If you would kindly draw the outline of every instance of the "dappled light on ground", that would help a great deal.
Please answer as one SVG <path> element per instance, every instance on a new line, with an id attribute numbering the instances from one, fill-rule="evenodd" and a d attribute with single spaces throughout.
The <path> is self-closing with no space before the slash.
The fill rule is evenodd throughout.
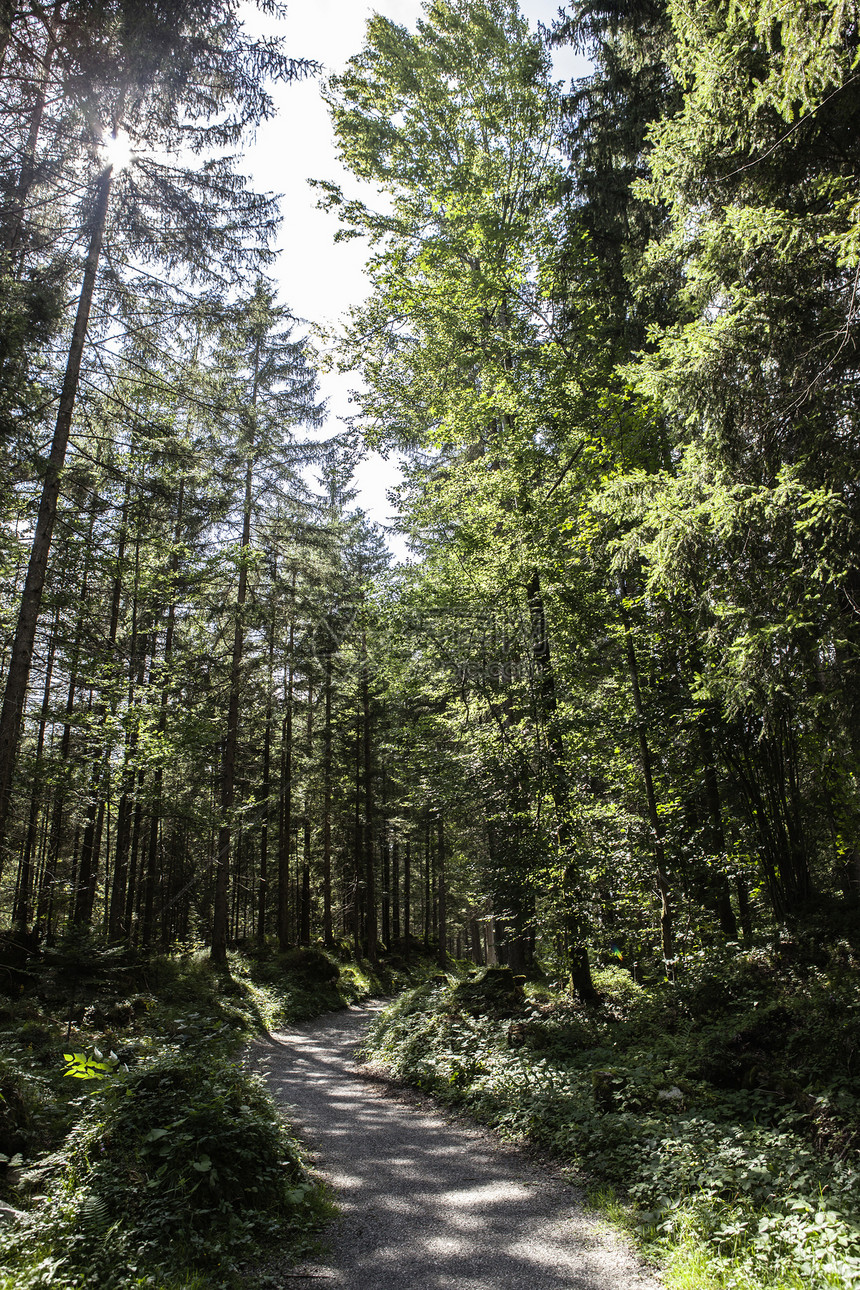
<path id="1" fill-rule="evenodd" d="M 656 1290 L 658 1282 L 639 1266 L 624 1244 L 583 1213 L 580 1194 L 560 1178 L 527 1160 L 520 1151 L 465 1123 L 451 1123 L 429 1104 L 402 1097 L 383 1082 L 361 1077 L 353 1062 L 353 1051 L 378 1005 L 370 1004 L 326 1017 L 277 1036 L 258 1056 L 272 1089 L 316 1155 L 316 1163 L 334 1187 L 341 1217 L 331 1232 L 328 1256 L 291 1274 L 325 1278 L 327 1284 L 361 1290 L 585 1290 Z"/>

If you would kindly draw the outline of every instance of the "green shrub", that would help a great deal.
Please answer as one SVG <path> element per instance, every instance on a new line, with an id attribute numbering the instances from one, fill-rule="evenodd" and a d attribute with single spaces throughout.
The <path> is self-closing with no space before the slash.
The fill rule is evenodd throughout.
<path id="1" fill-rule="evenodd" d="M 305 1175 L 295 1144 L 260 1081 L 223 1059 L 202 1058 L 197 1052 L 170 1054 L 105 1081 L 86 1096 L 85 1110 L 64 1145 L 65 1167 L 52 1198 L 35 1211 L 25 1242 L 9 1251 L 23 1260 L 26 1248 L 39 1242 L 62 1259 L 69 1286 L 77 1281 L 109 1290 L 134 1284 L 137 1275 L 173 1276 L 186 1267 L 205 1272 L 211 1286 L 230 1285 L 240 1261 L 255 1254 L 258 1244 L 276 1236 L 292 1240 L 317 1224 L 323 1209 L 319 1189 Z"/>

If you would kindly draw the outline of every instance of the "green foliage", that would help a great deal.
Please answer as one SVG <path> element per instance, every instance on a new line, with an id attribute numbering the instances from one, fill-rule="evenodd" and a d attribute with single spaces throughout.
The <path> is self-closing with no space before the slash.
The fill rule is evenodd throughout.
<path id="1" fill-rule="evenodd" d="M 0 1007 L 0 1193 L 25 1214 L 17 1228 L 6 1229 L 0 1241 L 0 1287 L 118 1287 L 156 1283 L 168 1290 L 208 1290 L 247 1282 L 259 1251 L 271 1239 L 299 1254 L 329 1212 L 325 1194 L 306 1174 L 295 1144 L 263 1086 L 237 1063 L 237 1053 L 249 1037 L 418 979 L 433 967 L 419 956 L 414 965 L 375 966 L 313 948 L 280 953 L 271 948 L 230 955 L 229 972 L 215 969 L 203 949 L 132 963 L 128 953 L 104 952 L 92 938 L 77 938 L 49 953 L 40 970 L 29 975 L 27 991 Z"/>
<path id="2" fill-rule="evenodd" d="M 524 998 L 523 988 L 515 978 L 510 968 L 503 966 L 491 966 L 456 985 L 454 989 L 454 1000 L 456 1005 L 466 1011 L 478 1015 L 489 1012 L 504 1015 L 518 1012 Z"/>
<path id="3" fill-rule="evenodd" d="M 676 983 L 644 988 L 614 964 L 594 973 L 604 1000 L 600 1009 L 588 1009 L 545 987 L 530 989 L 515 1020 L 462 1007 L 463 984 L 436 984 L 406 993 L 380 1017 L 365 1046 L 365 1055 L 447 1102 L 460 1105 L 510 1136 L 530 1138 L 568 1161 L 611 1196 L 620 1195 L 632 1229 L 671 1268 L 669 1285 L 695 1286 L 692 1269 L 699 1268 L 704 1286 L 850 1287 L 860 1283 L 860 1173 L 854 1165 L 854 1147 L 860 1139 L 860 1105 L 851 1071 L 860 1043 L 855 957 L 846 944 L 832 945 L 825 964 L 816 966 L 795 942 L 777 947 L 744 952 L 735 947 L 694 959 Z"/>
<path id="4" fill-rule="evenodd" d="M 113 1068 L 110 1062 L 104 1062 L 99 1059 L 101 1055 L 97 1050 L 91 1059 L 81 1053 L 64 1053 L 63 1058 L 66 1065 L 63 1075 L 84 1080 L 97 1080 L 106 1078 Z"/>
<path id="5" fill-rule="evenodd" d="M 210 1285 L 228 1285 L 240 1261 L 254 1254 L 260 1242 L 278 1237 L 288 1241 L 316 1226 L 324 1210 L 318 1188 L 304 1175 L 297 1149 L 262 1084 L 235 1065 L 199 1047 L 165 1054 L 105 1083 L 89 1100 L 64 1146 L 65 1166 L 51 1193 L 32 1213 L 22 1237 L 9 1237 L 7 1259 L 23 1259 L 35 1240 L 60 1255 L 73 1285 L 78 1274 L 107 1287 L 125 1287 L 137 1273 L 165 1275 L 189 1266 L 206 1271 Z"/>

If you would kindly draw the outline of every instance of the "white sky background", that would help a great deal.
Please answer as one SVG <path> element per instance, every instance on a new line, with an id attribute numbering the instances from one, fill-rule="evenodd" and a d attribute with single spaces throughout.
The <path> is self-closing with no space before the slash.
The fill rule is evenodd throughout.
<path id="1" fill-rule="evenodd" d="M 348 195 L 376 196 L 374 189 L 357 181 L 338 163 L 328 112 L 319 95 L 321 77 L 274 88 L 279 109 L 277 117 L 259 127 L 255 142 L 247 147 L 242 167 L 258 191 L 280 192 L 283 218 L 279 239 L 280 255 L 273 274 L 280 288 L 280 299 L 296 316 L 329 327 L 369 294 L 365 277 L 366 243 L 358 239 L 336 245 L 337 217 L 316 209 L 317 195 L 307 182 L 310 177 L 338 182 Z M 367 18 L 375 11 L 414 30 L 423 8 L 418 0 L 293 0 L 284 23 L 261 19 L 258 11 L 250 11 L 246 17 L 251 30 L 284 33 L 288 55 L 319 60 L 327 72 L 341 71 L 349 58 L 363 47 Z M 385 523 L 392 516 L 385 492 L 398 480 L 397 464 L 373 454 L 359 466 L 355 481 L 361 492 L 357 502 L 378 522 Z M 342 427 L 339 418 L 355 410 L 348 403 L 349 389 L 357 384 L 356 375 L 320 374 L 321 395 L 329 403 L 327 433 L 334 434 Z M 565 80 L 588 73 L 589 63 L 566 46 L 553 52 L 555 78 Z M 520 0 L 520 9 L 534 30 L 539 22 L 549 26 L 558 14 L 559 0 Z M 395 537 L 389 542 L 396 555 L 403 556 L 402 543 Z"/>

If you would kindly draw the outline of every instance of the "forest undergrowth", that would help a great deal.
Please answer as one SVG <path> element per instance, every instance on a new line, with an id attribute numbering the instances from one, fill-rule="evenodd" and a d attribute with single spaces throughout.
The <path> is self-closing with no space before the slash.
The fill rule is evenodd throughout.
<path id="1" fill-rule="evenodd" d="M 856 951 L 844 940 L 823 950 L 812 939 L 743 949 L 736 944 L 690 956 L 676 981 L 640 985 L 617 964 L 594 973 L 602 1001 L 591 1009 L 574 1000 L 559 982 L 516 979 L 506 967 L 450 975 L 406 992 L 379 1017 L 364 1046 L 364 1058 L 514 1138 L 550 1151 L 587 1188 L 592 1204 L 631 1232 L 647 1256 L 661 1265 L 669 1290 L 812 1290 L 860 1286 L 860 1177 L 855 1150 L 860 1139 L 860 1110 L 855 1067 L 860 1040 L 860 996 Z"/>
<path id="2" fill-rule="evenodd" d="M 324 1187 L 308 1173 L 299 1146 L 260 1078 L 249 1072 L 242 1055 L 249 1037 L 421 979 L 422 962 L 374 967 L 349 955 L 311 949 L 232 951 L 227 971 L 214 968 L 202 950 L 191 947 L 157 958 L 141 959 L 129 951 L 104 949 L 91 939 L 79 937 L 3 973 L 0 999 L 0 1290 L 156 1287 L 160 1290 L 206 1290 L 266 1284 L 265 1251 L 275 1245 L 299 1257 L 310 1249 L 333 1209 Z"/>

